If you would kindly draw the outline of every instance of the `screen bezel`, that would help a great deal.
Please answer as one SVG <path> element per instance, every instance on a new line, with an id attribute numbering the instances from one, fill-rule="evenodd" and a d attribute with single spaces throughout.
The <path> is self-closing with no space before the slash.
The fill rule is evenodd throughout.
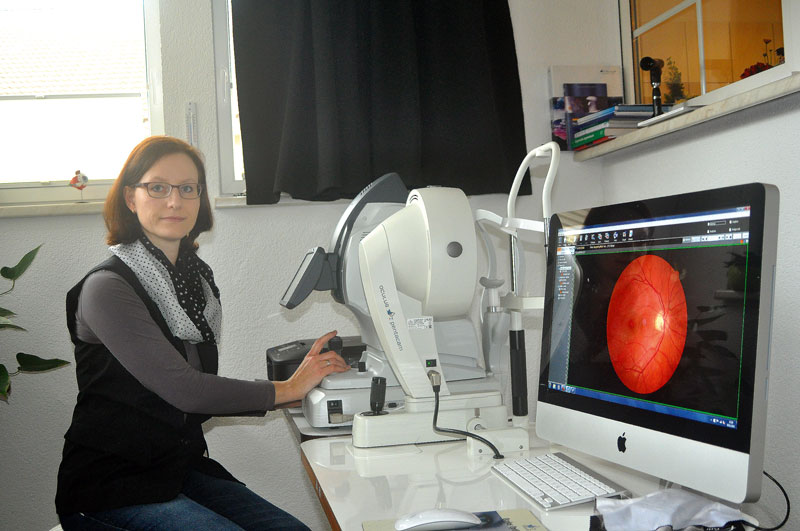
<path id="1" fill-rule="evenodd" d="M 739 405 L 740 415 L 736 429 L 698 422 L 666 414 L 634 408 L 550 389 L 548 385 L 554 303 L 554 291 L 559 228 L 567 226 L 571 228 L 581 227 L 577 220 L 584 219 L 591 208 L 555 214 L 549 219 L 547 269 L 538 400 L 545 403 L 620 422 L 740 452 L 749 453 L 753 420 L 755 383 L 757 363 L 760 304 L 751 291 L 744 322 L 742 361 L 742 391 Z M 636 220 L 630 213 L 644 211 L 654 218 L 720 210 L 744 206 L 750 206 L 750 235 L 747 261 L 754 266 L 747 269 L 747 286 L 758 286 L 757 292 L 769 288 L 761 285 L 761 268 L 763 256 L 766 192 L 762 184 L 750 184 L 596 207 L 604 222 L 628 222 Z"/>

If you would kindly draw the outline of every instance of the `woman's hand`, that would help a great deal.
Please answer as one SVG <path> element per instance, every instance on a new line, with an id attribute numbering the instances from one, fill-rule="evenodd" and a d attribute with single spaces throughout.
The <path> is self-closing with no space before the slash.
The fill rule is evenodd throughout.
<path id="1" fill-rule="evenodd" d="M 324 377 L 335 372 L 346 372 L 351 368 L 340 355 L 333 351 L 320 352 L 325 344 L 338 333 L 335 331 L 331 331 L 315 341 L 307 355 L 303 359 L 300 365 L 288 380 L 274 382 L 275 388 L 275 404 L 277 405 L 301 400 L 309 391 L 319 384 Z"/>

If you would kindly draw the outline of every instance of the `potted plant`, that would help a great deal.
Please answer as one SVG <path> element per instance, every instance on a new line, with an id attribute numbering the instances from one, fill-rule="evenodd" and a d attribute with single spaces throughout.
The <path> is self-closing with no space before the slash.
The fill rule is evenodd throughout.
<path id="1" fill-rule="evenodd" d="M 11 390 L 10 385 L 10 378 L 21 372 L 33 373 L 51 370 L 68 364 L 69 362 L 59 359 L 44 359 L 34 355 L 18 352 L 16 357 L 19 366 L 13 373 L 9 373 L 5 365 L 0 362 L 0 399 L 7 402 Z M 24 255 L 20 261 L 13 267 L 0 267 L 0 276 L 12 282 L 10 288 L 0 294 L 5 295 L 14 289 L 16 281 L 29 267 L 40 249 L 41 245 Z M 0 306 L 0 329 L 24 331 L 22 327 L 13 323 L 11 318 L 15 317 L 15 313 Z"/>
<path id="2" fill-rule="evenodd" d="M 664 97 L 664 103 L 674 104 L 686 100 L 687 96 L 684 92 L 684 86 L 682 82 L 682 76 L 677 66 L 671 57 L 667 57 L 666 64 L 666 79 L 665 83 L 666 93 Z"/>

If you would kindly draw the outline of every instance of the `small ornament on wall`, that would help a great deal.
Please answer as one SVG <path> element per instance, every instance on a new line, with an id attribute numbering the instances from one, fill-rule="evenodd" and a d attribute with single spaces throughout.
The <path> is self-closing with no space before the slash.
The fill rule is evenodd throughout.
<path id="1" fill-rule="evenodd" d="M 79 190 L 83 190 L 88 184 L 88 177 L 79 170 L 77 170 L 72 178 L 69 185 Z"/>
<path id="2" fill-rule="evenodd" d="M 75 188 L 81 192 L 81 200 L 83 200 L 83 189 L 88 186 L 88 177 L 79 170 L 76 170 L 75 174 L 69 182 L 69 186 Z"/>

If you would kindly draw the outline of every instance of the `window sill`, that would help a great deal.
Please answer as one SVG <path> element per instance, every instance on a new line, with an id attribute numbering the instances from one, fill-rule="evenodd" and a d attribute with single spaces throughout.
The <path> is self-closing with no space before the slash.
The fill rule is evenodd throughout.
<path id="1" fill-rule="evenodd" d="M 104 201 L 88 201 L 84 202 L 73 202 L 28 204 L 0 205 L 0 218 L 15 218 L 68 215 L 100 214 L 103 210 Z"/>
<path id="2" fill-rule="evenodd" d="M 247 206 L 246 203 L 246 197 L 242 196 L 219 196 L 214 198 L 214 209 L 233 208 L 239 208 Z"/>
<path id="3" fill-rule="evenodd" d="M 785 78 L 734 96 L 650 126 L 642 128 L 594 147 L 574 153 L 574 161 L 581 162 L 602 156 L 671 133 L 763 103 L 800 91 L 800 73 L 795 73 Z"/>
<path id="4" fill-rule="evenodd" d="M 35 217 L 68 215 L 98 214 L 103 212 L 104 200 L 99 201 L 48 203 L 34 203 L 7 205 L 0 205 L 0 218 L 12 218 Z M 232 196 L 214 197 L 214 208 L 218 209 L 227 208 L 241 208 L 247 206 L 245 197 Z"/>
<path id="5" fill-rule="evenodd" d="M 9 205 L 0 205 L 0 218 L 13 218 L 36 217 L 70 215 L 101 214 L 103 210 L 104 200 L 95 201 L 39 203 L 25 203 Z M 220 196 L 214 198 L 214 208 L 219 209 L 256 207 L 265 206 L 304 206 L 326 204 L 340 204 L 345 205 L 349 204 L 351 200 L 343 199 L 327 202 L 317 202 L 293 199 L 287 196 L 281 198 L 280 202 L 274 205 L 247 205 L 245 196 Z"/>
<path id="6" fill-rule="evenodd" d="M 278 203 L 267 205 L 247 205 L 245 196 L 219 196 L 214 199 L 214 209 L 242 208 L 267 207 L 286 206 L 303 206 L 322 205 L 337 204 L 348 205 L 352 201 L 348 199 L 340 199 L 332 201 L 313 201 L 294 199 L 289 196 L 284 194 Z"/>

